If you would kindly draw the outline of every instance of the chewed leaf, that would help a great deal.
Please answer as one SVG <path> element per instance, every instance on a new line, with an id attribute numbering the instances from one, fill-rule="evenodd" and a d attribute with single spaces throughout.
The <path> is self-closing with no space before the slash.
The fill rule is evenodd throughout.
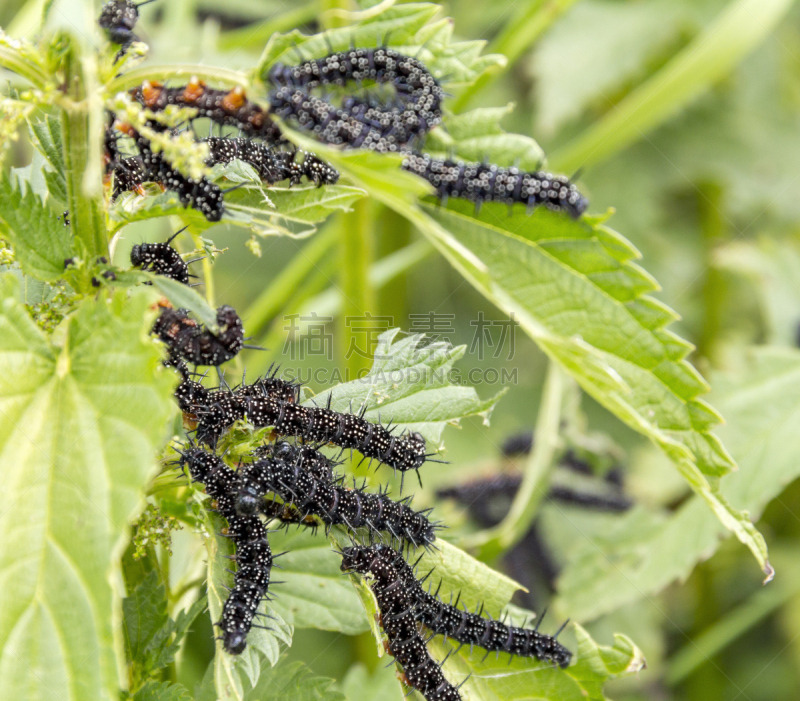
<path id="1" fill-rule="evenodd" d="M 400 430 L 407 429 L 420 432 L 435 445 L 440 441 L 445 425 L 467 416 L 480 414 L 487 418 L 503 391 L 486 400 L 481 400 L 473 388 L 452 384 L 450 374 L 454 362 L 464 356 L 465 346 L 454 347 L 444 342 L 425 343 L 423 336 L 413 335 L 398 339 L 399 328 L 382 333 L 374 354 L 375 359 L 371 371 L 363 378 L 339 385 L 319 394 L 305 404 L 326 405 L 330 394 L 332 408 L 338 411 L 356 411 L 366 406 L 365 418 L 371 421 L 390 422 Z"/>

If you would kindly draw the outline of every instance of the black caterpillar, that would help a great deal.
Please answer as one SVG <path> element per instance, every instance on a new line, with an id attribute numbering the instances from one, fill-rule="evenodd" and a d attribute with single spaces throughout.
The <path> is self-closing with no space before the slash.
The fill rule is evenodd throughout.
<path id="1" fill-rule="evenodd" d="M 355 547 L 348 550 L 356 551 L 352 557 L 361 562 L 379 560 L 394 572 L 413 608 L 413 617 L 436 634 L 451 638 L 463 644 L 480 647 L 488 651 L 504 652 L 517 656 L 530 657 L 555 664 L 565 669 L 570 664 L 572 653 L 555 640 L 560 631 L 554 637 L 539 633 L 537 629 L 529 629 L 509 626 L 498 620 L 484 618 L 478 613 L 473 613 L 442 602 L 436 595 L 425 591 L 401 553 L 386 546 L 374 545 L 369 547 Z"/>
<path id="2" fill-rule="evenodd" d="M 265 182 L 272 184 L 288 179 L 291 185 L 299 184 L 304 177 L 318 186 L 335 184 L 339 177 L 338 171 L 320 159 L 315 154 L 302 151 L 280 151 L 270 146 L 244 138 L 222 137 L 210 137 L 202 140 L 210 147 L 210 155 L 206 165 L 226 164 L 237 158 L 251 165 Z M 302 157 L 301 161 L 296 160 L 298 155 Z"/>
<path id="3" fill-rule="evenodd" d="M 372 49 L 355 49 L 331 54 L 323 58 L 304 62 L 297 66 L 275 65 L 269 73 L 270 82 L 277 87 L 270 96 L 271 109 L 283 118 L 291 118 L 326 143 L 367 148 L 381 152 L 403 150 L 414 140 L 422 136 L 441 121 L 441 102 L 444 97 L 444 91 L 425 65 L 416 59 L 384 47 Z M 351 97 L 339 108 L 309 94 L 312 89 L 325 85 L 345 85 L 350 82 L 362 83 L 367 80 L 393 84 L 397 94 L 395 102 L 389 105 Z"/>
<path id="4" fill-rule="evenodd" d="M 191 107 L 197 110 L 199 117 L 207 118 L 219 125 L 233 126 L 249 137 L 259 137 L 269 144 L 286 143 L 278 127 L 261 107 L 249 101 L 243 88 L 237 87 L 230 90 L 211 89 L 203 82 L 193 78 L 187 85 L 173 88 L 168 88 L 159 83 L 146 81 L 131 91 L 132 98 L 152 111 L 162 111 L 169 105 Z"/>
<path id="5" fill-rule="evenodd" d="M 240 319 L 232 307 L 223 304 L 217 311 L 217 322 L 221 331 L 216 335 L 205 329 L 189 316 L 188 309 L 164 309 L 151 330 L 169 349 L 170 355 L 196 365 L 217 366 L 233 358 L 244 346 L 244 330 Z"/>
<path id="6" fill-rule="evenodd" d="M 430 456 L 426 453 L 425 437 L 415 431 L 396 436 L 387 427 L 369 422 L 361 415 L 340 413 L 329 408 L 301 406 L 295 402 L 283 401 L 275 396 L 252 396 L 257 393 L 241 388 L 235 392 L 220 391 L 208 395 L 206 406 L 197 406 L 194 412 L 199 418 L 197 437 L 199 442 L 214 445 L 223 432 L 238 420 L 246 417 L 255 428 L 273 427 L 277 435 L 297 437 L 308 443 L 321 445 L 329 443 L 346 450 L 356 449 L 367 459 L 373 459 L 402 472 L 418 469 Z"/>
<path id="7" fill-rule="evenodd" d="M 414 602 L 390 561 L 381 555 L 384 549 L 380 546 L 345 548 L 342 552 L 342 571 L 355 572 L 361 575 L 370 574 L 373 578 L 370 585 L 378 603 L 381 624 L 387 636 L 386 650 L 394 656 L 403 669 L 405 684 L 419 691 L 428 701 L 460 701 L 461 696 L 457 688 L 445 678 L 440 666 L 431 658 L 424 640 L 421 636 L 413 614 Z"/>
<path id="8" fill-rule="evenodd" d="M 261 600 L 268 596 L 273 557 L 267 537 L 267 529 L 257 515 L 243 516 L 236 513 L 232 496 L 239 480 L 237 473 L 232 470 L 218 457 L 205 451 L 192 447 L 180 454 L 179 464 L 182 468 L 187 467 L 192 479 L 205 485 L 206 491 L 214 500 L 215 508 L 229 523 L 223 534 L 232 539 L 236 547 L 235 561 L 237 565 L 233 587 L 223 607 L 222 618 L 215 624 L 220 627 L 225 650 L 231 654 L 240 654 L 245 650 L 247 634 L 253 626 Z"/>
<path id="9" fill-rule="evenodd" d="M 111 0 L 102 7 L 98 23 L 101 28 L 105 30 L 109 40 L 121 46 L 117 58 L 122 55 L 133 42 L 139 39 L 133 31 L 138 20 L 140 7 L 155 0 L 144 0 L 136 4 L 130 0 Z"/>
<path id="10" fill-rule="evenodd" d="M 310 446 L 294 444 L 283 441 L 277 441 L 257 448 L 254 454 L 257 458 L 270 458 L 283 461 L 290 464 L 299 466 L 319 480 L 330 482 L 334 480 L 334 470 L 340 464 Z"/>
<path id="11" fill-rule="evenodd" d="M 579 218 L 587 208 L 588 201 L 567 178 L 543 171 L 526 172 L 513 168 L 502 168 L 492 164 L 458 162 L 433 158 L 419 153 L 409 153 L 404 159 L 402 168 L 423 178 L 433 185 L 439 198 L 444 202 L 449 198 L 461 198 L 474 202 L 478 208 L 484 202 L 494 201 L 507 204 L 522 203 L 531 209 L 542 204 L 553 211 L 564 211 L 574 218 Z"/>
<path id="12" fill-rule="evenodd" d="M 134 136 L 143 163 L 144 180 L 159 182 L 168 190 L 172 190 L 178 194 L 181 204 L 185 207 L 189 206 L 199 211 L 211 222 L 219 222 L 224 214 L 223 193 L 219 186 L 204 177 L 197 179 L 186 177 L 166 160 L 161 153 L 157 153 L 151 149 L 150 142 L 146 137 L 134 131 Z"/>
<path id="13" fill-rule="evenodd" d="M 199 258 L 185 262 L 176 249 L 169 244 L 186 228 L 184 227 L 163 243 L 145 243 L 134 245 L 131 250 L 130 259 L 132 265 L 146 271 L 150 271 L 188 285 L 190 280 L 189 265 L 202 259 Z"/>
<path id="14" fill-rule="evenodd" d="M 319 478 L 307 470 L 301 461 L 293 463 L 280 459 L 266 458 L 239 467 L 240 481 L 235 501 L 236 512 L 242 515 L 252 515 L 263 507 L 265 494 L 272 492 L 285 502 L 293 504 L 304 517 L 316 516 L 327 526 L 344 525 L 351 530 L 366 527 L 373 533 L 388 532 L 394 538 L 413 546 L 430 546 L 435 539 L 435 526 L 427 518 L 428 511 L 416 512 L 409 507 L 410 497 L 395 503 L 385 492 L 373 493 L 366 492 L 363 487 L 345 488 L 341 480 L 333 481 Z"/>
<path id="15" fill-rule="evenodd" d="M 494 475 L 486 478 L 474 480 L 466 483 L 438 489 L 436 495 L 438 499 L 451 498 L 470 508 L 495 497 L 502 496 L 513 499 L 523 480 L 523 476 L 517 473 Z M 634 502 L 623 493 L 605 493 L 585 492 L 562 485 L 551 485 L 547 495 L 548 500 L 595 510 L 620 513 L 629 510 Z"/>

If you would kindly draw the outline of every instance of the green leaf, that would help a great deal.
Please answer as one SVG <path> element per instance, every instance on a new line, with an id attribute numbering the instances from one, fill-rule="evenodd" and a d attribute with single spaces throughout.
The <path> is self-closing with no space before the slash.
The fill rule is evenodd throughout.
<path id="1" fill-rule="evenodd" d="M 0 621 L 0 697 L 9 698 L 65 699 L 114 698 L 118 692 L 117 664 L 114 653 L 112 591 L 109 578 L 114 554 L 121 550 L 127 525 L 142 505 L 143 487 L 156 470 L 154 456 L 175 411 L 171 395 L 175 379 L 161 368 L 160 353 L 148 337 L 152 291 L 121 292 L 86 300 L 59 330 L 60 345 L 55 345 L 35 326 L 16 297 L 16 283 L 7 276 L 0 280 L 0 405 L 4 418 L 0 430 L 0 457 L 5 486 L 0 495 L 0 585 L 4 594 Z"/>
<path id="2" fill-rule="evenodd" d="M 614 647 L 599 646 L 578 624 L 573 624 L 577 644 L 576 660 L 566 671 L 526 658 L 514 658 L 509 662 L 506 655 L 490 656 L 484 661 L 484 653 L 476 649 L 471 656 L 465 649 L 451 656 L 444 665 L 445 674 L 451 682 L 457 684 L 470 675 L 463 687 L 466 696 L 484 701 L 606 701 L 602 686 L 608 681 L 637 673 L 646 666 L 643 654 L 626 636 L 616 634 Z M 443 659 L 455 646 L 435 638 L 429 646 L 435 659 Z"/>
<path id="3" fill-rule="evenodd" d="M 245 694 L 245 701 L 283 701 L 289 697 L 294 701 L 344 701 L 344 696 L 332 686 L 335 682 L 331 679 L 317 676 L 301 662 L 288 663 L 284 663 L 264 671 L 255 686 Z"/>
<path id="4" fill-rule="evenodd" d="M 513 104 L 499 108 L 481 108 L 457 115 L 446 115 L 443 121 L 444 129 L 435 129 L 428 135 L 425 145 L 425 152 L 435 157 L 446 158 L 458 158 L 469 161 L 481 161 L 486 160 L 501 165 L 510 165 L 515 164 L 523 170 L 537 170 L 545 160 L 544 152 L 532 137 L 505 132 L 499 125 L 500 121 L 513 111 Z"/>
<path id="5" fill-rule="evenodd" d="M 167 682 L 160 682 L 150 681 L 137 691 L 133 697 L 133 701 L 192 701 L 192 697 L 184 687 L 179 684 L 171 684 Z"/>
<path id="6" fill-rule="evenodd" d="M 14 248 L 16 258 L 25 274 L 47 281 L 53 281 L 62 277 L 65 269 L 65 259 L 74 256 L 74 250 L 70 228 L 65 226 L 42 202 L 25 183 L 12 183 L 11 177 L 0 180 L 0 229 L 6 232 Z"/>
<path id="7" fill-rule="evenodd" d="M 638 255 L 632 245 L 610 228 L 586 220 L 576 221 L 540 208 L 528 217 L 520 210 L 510 218 L 501 207 L 489 202 L 477 217 L 468 215 L 469 203 L 453 201 L 447 209 L 424 206 L 434 225 L 425 229 L 441 252 L 488 298 L 521 323 L 521 327 L 595 399 L 631 427 L 649 438 L 667 454 L 693 489 L 704 499 L 720 521 L 750 548 L 764 571 L 770 573 L 765 543 L 746 514 L 732 507 L 720 493 L 717 478 L 734 469 L 734 463 L 718 438 L 709 431 L 721 417 L 698 396 L 708 390 L 706 383 L 685 359 L 692 346 L 664 328 L 676 316 L 667 307 L 644 294 L 657 288 L 655 282 L 631 260 Z"/>
<path id="8" fill-rule="evenodd" d="M 270 535 L 270 543 L 274 552 L 287 552 L 280 560 L 281 567 L 280 578 L 285 583 L 276 587 L 272 607 L 294 628 L 315 628 L 355 635 L 370 629 L 358 598 L 349 582 L 342 575 L 340 568 L 341 560 L 332 550 L 329 542 L 322 533 L 313 534 L 306 530 L 297 530 L 290 533 L 286 531 Z"/>
<path id="9" fill-rule="evenodd" d="M 440 6 L 430 3 L 410 3 L 395 5 L 346 27 L 329 30 L 323 34 L 307 36 L 296 30 L 288 34 L 274 34 L 265 48 L 255 72 L 260 79 L 267 81 L 270 68 L 277 63 L 296 64 L 301 61 L 328 55 L 332 47 L 334 51 L 345 51 L 354 45 L 360 48 L 387 45 L 404 54 L 418 57 L 434 75 L 446 84 L 454 87 L 470 83 L 495 65 L 504 65 L 506 59 L 500 55 L 479 56 L 485 42 L 479 41 L 454 42 L 452 38 L 453 24 L 451 19 L 431 21 L 440 11 Z"/>
<path id="10" fill-rule="evenodd" d="M 274 618 L 268 619 L 271 629 L 253 628 L 247 637 L 247 647 L 241 655 L 233 656 L 224 651 L 220 639 L 216 643 L 216 652 L 213 664 L 214 687 L 220 701 L 236 700 L 241 701 L 245 698 L 246 679 L 252 685 L 263 676 L 261 665 L 261 655 L 273 666 L 278 662 L 281 644 L 290 645 L 292 636 L 292 628 L 266 601 L 262 601 L 259 611 Z M 234 554 L 235 545 L 229 539 L 219 535 L 226 522 L 215 513 L 206 512 L 205 526 L 208 534 L 205 538 L 208 555 L 208 576 L 207 581 L 209 610 L 212 622 L 220 621 L 223 606 L 228 594 L 226 587 L 232 587 L 233 576 L 227 571 L 231 565 L 228 557 Z"/>
<path id="11" fill-rule="evenodd" d="M 504 391 L 487 400 L 480 400 L 473 388 L 452 384 L 451 377 L 453 363 L 464 355 L 466 346 L 453 347 L 444 342 L 436 342 L 425 345 L 423 336 L 413 335 L 397 340 L 399 328 L 382 333 L 375 349 L 373 367 L 365 377 L 336 386 L 319 394 L 305 404 L 326 405 L 330 394 L 332 409 L 339 411 L 359 410 L 366 405 L 365 417 L 371 421 L 392 422 L 400 430 L 407 429 L 420 432 L 434 444 L 439 443 L 445 425 L 471 415 L 481 415 L 487 421 L 495 404 Z"/>
<path id="12" fill-rule="evenodd" d="M 130 596 L 123 600 L 123 612 L 126 649 L 129 663 L 134 669 L 133 678 L 139 680 L 172 663 L 182 640 L 192 622 L 206 607 L 205 599 L 198 600 L 186 611 L 181 611 L 175 621 L 169 618 L 167 611 L 166 587 L 159 581 L 158 571 L 152 570 L 136 587 Z"/>
<path id="13" fill-rule="evenodd" d="M 30 123 L 30 127 L 33 141 L 39 151 L 47 160 L 50 167 L 45 171 L 45 178 L 49 194 L 62 203 L 67 202 L 67 191 L 66 180 L 64 176 L 65 169 L 60 121 L 47 114 L 43 120 Z"/>
<path id="14" fill-rule="evenodd" d="M 675 580 L 687 577 L 697 563 L 713 554 L 725 533 L 697 496 L 683 504 L 672 514 L 635 509 L 598 529 L 587 540 L 585 532 L 580 546 L 571 555 L 558 583 L 559 598 L 556 607 L 559 613 L 587 621 L 646 596 L 653 595 Z M 765 347 L 752 349 L 742 370 L 713 376 L 715 402 L 725 413 L 728 422 L 718 431 L 739 463 L 739 471 L 723 481 L 722 495 L 758 517 L 788 483 L 800 476 L 800 441 L 795 430 L 800 414 L 800 351 Z"/>
<path id="15" fill-rule="evenodd" d="M 341 685 L 344 693 L 348 701 L 403 701 L 404 697 L 403 692 L 394 671 L 384 665 L 380 665 L 371 672 L 362 664 L 357 664 L 349 669 Z"/>

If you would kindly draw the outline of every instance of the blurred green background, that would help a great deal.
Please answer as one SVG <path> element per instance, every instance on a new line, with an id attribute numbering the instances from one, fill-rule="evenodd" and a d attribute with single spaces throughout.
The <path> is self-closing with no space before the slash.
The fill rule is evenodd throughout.
<path id="1" fill-rule="evenodd" d="M 730 3 L 719 0 L 498 0 L 489 4 L 457 0 L 441 4 L 459 38 L 488 40 L 489 50 L 512 55 L 509 67 L 468 96 L 454 96 L 450 109 L 516 103 L 503 125 L 507 130 L 535 136 L 555 169 L 585 165 L 579 180 L 595 214 L 616 208 L 611 224 L 643 252 L 642 266 L 663 286 L 659 298 L 682 315 L 674 330 L 698 346 L 690 360 L 708 377 L 737 377 L 745 348 L 752 345 L 795 346 L 800 315 L 800 10 L 790 7 L 756 47 L 711 85 L 650 125 L 632 127 L 625 122 L 593 151 L 587 163 L 572 163 L 573 145 L 594 126 L 614 118 L 641 86 L 669 80 L 677 57 L 703 39 Z M 792 563 L 800 561 L 800 485 L 790 482 L 758 521 L 779 570 L 774 584 L 762 589 L 760 573 L 747 550 L 731 538 L 681 582 L 585 623 L 602 644 L 616 631 L 625 632 L 644 650 L 649 667 L 636 678 L 612 684 L 607 692 L 616 699 L 792 699 L 800 695 L 800 586 L 793 583 Z M 207 235 L 224 253 L 215 264 L 213 297 L 242 311 L 247 330 L 271 350 L 244 358 L 249 372 L 256 373 L 274 360 L 291 369 L 368 366 L 358 358 L 344 359 L 348 334 L 340 314 L 323 328 L 330 357 L 308 354 L 307 338 L 287 338 L 287 316 L 315 312 L 330 317 L 341 256 L 354 254 L 335 246 L 343 227 L 366 227 L 372 250 L 359 251 L 368 266 L 422 238 L 402 218 L 376 206 L 359 204 L 353 215 L 331 219 L 311 239 L 261 238 L 257 257 L 242 231 L 218 226 Z M 232 68 L 252 67 L 270 33 L 295 28 L 319 32 L 318 17 L 332 2 L 171 0 L 143 8 L 140 29 L 154 63 L 201 62 Z M 420 502 L 432 502 L 435 488 L 493 470 L 504 438 L 534 424 L 546 362 L 533 343 L 518 331 L 500 347 L 472 348 L 458 366 L 465 373 L 476 367 L 487 381 L 476 389 L 485 398 L 500 388 L 488 369 L 507 370 L 514 379 L 487 426 L 476 418 L 446 432 L 447 464 L 429 470 Z M 370 301 L 373 316 L 392 317 L 388 326 L 431 331 L 456 344 L 474 345 L 480 319 L 502 323 L 505 318 L 421 241 L 410 266 L 401 265 Z M 667 517 L 685 501 L 689 489 L 657 451 L 585 396 L 580 403 L 590 430 L 610 437 L 622 450 L 626 489 L 639 506 Z M 288 654 L 323 674 L 343 679 L 353 663 L 377 666 L 372 640 L 300 629 Z M 565 568 L 582 533 L 613 531 L 613 517 L 546 504 L 537 527 L 554 561 Z M 190 689 L 198 682 L 213 652 L 209 622 L 203 617 L 189 640 L 177 674 Z M 271 305 L 269 286 L 298 256 L 314 262 L 286 304 Z M 124 264 L 131 244 L 162 239 L 167 231 L 146 222 L 128 227 L 115 255 Z M 452 526 L 452 538 L 469 526 L 464 510 L 443 502 L 439 511 Z M 6 23 L 22 3 L 6 1 L 0 9 L 0 24 Z M 552 593 L 543 586 L 534 591 L 537 609 L 546 604 Z M 503 325 L 485 327 L 497 345 Z M 625 132 L 625 142 L 613 143 L 617 132 Z M 176 549 L 188 536 L 176 534 Z M 429 327 L 432 312 L 441 326 Z"/>

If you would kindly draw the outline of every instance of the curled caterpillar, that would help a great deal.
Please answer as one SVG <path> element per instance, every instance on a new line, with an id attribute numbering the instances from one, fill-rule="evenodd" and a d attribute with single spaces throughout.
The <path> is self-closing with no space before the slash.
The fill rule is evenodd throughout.
<path id="1" fill-rule="evenodd" d="M 216 335 L 205 329 L 189 316 L 188 309 L 164 309 L 151 330 L 169 349 L 171 355 L 197 365 L 217 366 L 233 358 L 244 346 L 244 330 L 240 319 L 234 309 L 226 304 L 217 309 L 217 322 L 221 331 Z"/>
<path id="2" fill-rule="evenodd" d="M 531 208 L 541 205 L 555 211 L 564 211 L 574 218 L 579 218 L 587 208 L 588 201 L 567 178 L 542 171 L 532 172 L 520 171 L 516 168 L 502 168 L 492 164 L 455 162 L 450 160 L 435 159 L 423 154 L 409 153 L 404 159 L 402 168 L 423 178 L 433 185 L 439 198 L 444 201 L 451 197 L 466 199 L 480 205 L 484 202 L 493 201 L 507 204 L 522 203 Z"/>
<path id="3" fill-rule="evenodd" d="M 538 632 L 538 628 L 532 629 L 509 626 L 498 620 L 484 618 L 478 613 L 473 613 L 442 602 L 437 596 L 425 591 L 401 553 L 386 546 L 374 545 L 369 547 L 356 547 L 348 549 L 351 558 L 360 563 L 380 561 L 394 573 L 411 602 L 414 618 L 433 632 L 453 639 L 463 644 L 480 647 L 488 651 L 506 652 L 512 655 L 534 658 L 541 661 L 550 662 L 562 668 L 569 666 L 572 656 L 570 651 L 556 641 L 557 636 L 549 636 Z"/>
<path id="4" fill-rule="evenodd" d="M 354 49 L 333 53 L 323 58 L 307 61 L 295 66 L 277 64 L 270 70 L 269 79 L 277 88 L 270 97 L 271 109 L 283 117 L 294 118 L 303 128 L 313 130 L 324 142 L 387 151 L 398 150 L 429 131 L 441 121 L 441 103 L 445 92 L 421 61 L 384 47 L 371 49 Z M 397 97 L 391 105 L 352 97 L 338 107 L 312 96 L 310 90 L 326 85 L 345 85 L 351 82 L 362 83 L 371 80 L 380 84 L 392 83 Z"/>
<path id="5" fill-rule="evenodd" d="M 185 262 L 178 252 L 170 244 L 185 228 L 177 232 L 164 243 L 145 243 L 134 245 L 131 250 L 130 259 L 132 265 L 146 271 L 150 271 L 188 285 L 190 277 L 188 265 L 201 259 L 200 258 Z"/>
<path id="6" fill-rule="evenodd" d="M 191 107 L 197 110 L 199 117 L 207 118 L 217 124 L 237 127 L 245 136 L 262 138 L 267 143 L 281 143 L 285 141 L 278 127 L 261 107 L 249 101 L 243 88 L 237 87 L 230 90 L 221 90 L 210 88 L 202 81 L 193 77 L 187 85 L 171 88 L 165 87 L 160 83 L 146 81 L 131 91 L 132 98 L 152 111 L 162 111 L 169 105 Z"/>
<path id="7" fill-rule="evenodd" d="M 206 163 L 212 166 L 219 163 L 226 164 L 235 159 L 241 160 L 251 165 L 265 182 L 272 184 L 288 179 L 292 185 L 300 183 L 304 177 L 318 186 L 335 184 L 339 177 L 338 171 L 320 159 L 315 154 L 302 151 L 280 151 L 263 143 L 239 137 L 210 137 L 202 140 L 210 146 L 210 156 Z M 298 155 L 302 157 L 301 161 L 296 160 Z"/>
<path id="8" fill-rule="evenodd" d="M 352 530 L 365 527 L 375 534 L 388 531 L 392 537 L 414 546 L 429 546 L 435 539 L 435 525 L 428 520 L 426 512 L 416 512 L 409 507 L 410 497 L 397 502 L 389 498 L 385 492 L 369 493 L 362 487 L 345 488 L 342 483 L 321 479 L 307 471 L 300 462 L 292 463 L 279 459 L 268 458 L 240 466 L 238 473 L 241 480 L 235 502 L 236 512 L 242 515 L 252 515 L 260 509 L 268 492 L 274 493 L 284 501 L 293 504 L 303 516 L 316 515 L 326 526 L 343 525 Z"/>
<path id="9" fill-rule="evenodd" d="M 228 526 L 223 533 L 233 540 L 236 547 L 234 585 L 223 607 L 221 619 L 216 624 L 221 628 L 223 647 L 231 654 L 241 654 L 245 649 L 247 635 L 254 624 L 260 603 L 268 594 L 273 557 L 267 537 L 267 529 L 258 516 L 243 516 L 235 513 L 233 496 L 239 476 L 217 456 L 193 447 L 180 453 L 179 465 L 187 468 L 192 479 L 205 485 L 206 492 L 212 497 L 219 513 L 228 520 Z"/>
<path id="10" fill-rule="evenodd" d="M 354 572 L 363 575 L 369 574 L 373 577 L 370 585 L 378 603 L 381 624 L 388 638 L 387 649 L 396 659 L 403 669 L 405 683 L 418 691 L 429 701 L 460 701 L 461 696 L 457 688 L 446 679 L 439 665 L 431 658 L 413 615 L 414 603 L 391 563 L 383 555 L 379 545 L 371 548 L 359 547 L 345 548 L 342 552 L 341 571 Z"/>

